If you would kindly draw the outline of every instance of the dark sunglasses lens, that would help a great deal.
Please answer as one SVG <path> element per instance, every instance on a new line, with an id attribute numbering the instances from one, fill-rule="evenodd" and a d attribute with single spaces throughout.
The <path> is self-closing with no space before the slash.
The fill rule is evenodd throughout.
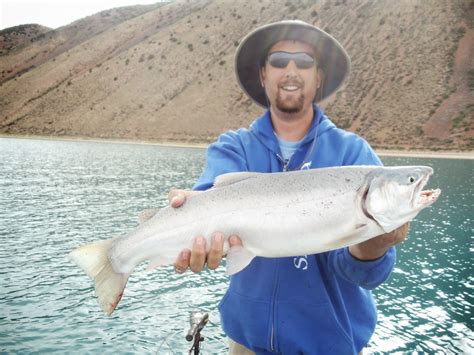
<path id="1" fill-rule="evenodd" d="M 303 69 L 308 69 L 312 67 L 315 63 L 315 61 L 313 57 L 306 53 L 297 53 L 299 54 L 295 55 L 295 61 L 298 68 Z"/>
<path id="2" fill-rule="evenodd" d="M 270 65 L 276 68 L 286 68 L 290 60 L 295 60 L 296 66 L 300 69 L 308 69 L 312 67 L 315 63 L 315 59 L 306 53 L 298 53 L 276 52 L 272 52 L 268 57 L 268 61 Z"/>
<path id="3" fill-rule="evenodd" d="M 268 58 L 268 63 L 269 61 L 270 65 L 276 68 L 285 68 L 288 64 L 290 60 L 289 54 L 280 52 L 276 52 L 271 54 L 270 54 Z"/>

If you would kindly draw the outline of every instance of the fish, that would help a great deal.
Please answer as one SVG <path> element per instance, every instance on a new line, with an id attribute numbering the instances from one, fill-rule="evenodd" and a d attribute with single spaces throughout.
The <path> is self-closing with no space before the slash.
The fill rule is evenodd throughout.
<path id="1" fill-rule="evenodd" d="M 146 210 L 138 227 L 123 236 L 78 247 L 69 254 L 70 258 L 80 266 L 95 282 L 95 292 L 102 310 L 109 316 L 115 310 L 122 297 L 129 276 L 138 265 L 149 259 L 148 271 L 160 266 L 173 264 L 178 254 L 185 248 L 191 249 L 196 235 L 207 238 L 207 249 L 210 245 L 210 239 L 215 232 L 221 232 L 225 236 L 238 235 L 242 241 L 242 245 L 230 247 L 226 238 L 223 251 L 226 255 L 226 275 L 232 275 L 242 270 L 257 256 L 271 258 L 315 254 L 346 247 L 392 231 L 413 219 L 424 208 L 434 203 L 440 195 L 441 189 L 423 190 L 433 172 L 430 166 L 401 166 L 391 167 L 369 166 L 344 166 L 276 173 L 243 172 L 229 173 L 217 177 L 211 189 L 188 197 L 185 204 L 178 208 L 168 206 L 156 211 Z"/>

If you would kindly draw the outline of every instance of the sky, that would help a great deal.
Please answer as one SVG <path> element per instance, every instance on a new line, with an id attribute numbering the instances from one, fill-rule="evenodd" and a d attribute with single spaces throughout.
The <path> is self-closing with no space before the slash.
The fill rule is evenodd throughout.
<path id="1" fill-rule="evenodd" d="M 79 19 L 110 8 L 132 5 L 143 4 L 150 4 L 160 2 L 160 0 L 0 0 L 0 29 L 6 28 L 22 24 L 35 23 L 52 28 L 57 28 L 68 24 Z"/>

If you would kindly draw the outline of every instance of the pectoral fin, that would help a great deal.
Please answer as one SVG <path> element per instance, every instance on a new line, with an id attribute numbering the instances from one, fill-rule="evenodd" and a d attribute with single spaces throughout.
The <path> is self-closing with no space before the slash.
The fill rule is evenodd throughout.
<path id="1" fill-rule="evenodd" d="M 168 265 L 173 263 L 175 260 L 174 258 L 166 257 L 157 257 L 157 258 L 150 260 L 149 264 L 147 265 L 146 272 L 150 272 L 154 270 L 156 268 L 160 266 Z"/>
<path id="2" fill-rule="evenodd" d="M 254 254 L 250 252 L 242 246 L 238 245 L 239 246 L 234 246 L 228 250 L 226 258 L 227 262 L 226 275 L 232 275 L 242 270 L 252 261 L 255 256 Z"/>

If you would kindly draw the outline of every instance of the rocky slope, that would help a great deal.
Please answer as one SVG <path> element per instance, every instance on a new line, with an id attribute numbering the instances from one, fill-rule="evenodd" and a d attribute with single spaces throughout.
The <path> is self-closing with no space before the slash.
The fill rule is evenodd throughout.
<path id="1" fill-rule="evenodd" d="M 261 111 L 238 89 L 233 70 L 233 56 L 239 41 L 248 31 L 260 25 L 277 20 L 298 18 L 320 26 L 340 40 L 352 57 L 352 73 L 344 89 L 322 105 L 332 120 L 346 129 L 360 133 L 375 147 L 398 149 L 474 150 L 474 24 L 474 1 L 420 0 L 330 0 L 311 1 L 269 0 L 250 1 L 210 0 L 182 0 L 146 9 L 128 8 L 112 21 L 101 13 L 78 21 L 36 41 L 13 48 L 0 56 L 0 73 L 8 73 L 0 78 L 0 133 L 138 139 L 160 141 L 206 142 L 214 139 L 222 131 L 248 125 Z"/>
<path id="2" fill-rule="evenodd" d="M 33 42 L 36 38 L 45 33 L 50 31 L 51 29 L 47 27 L 36 24 L 25 24 L 22 25 L 11 27 L 0 31 L 0 55 L 4 54 L 8 54 L 12 49 L 30 41 Z"/>

